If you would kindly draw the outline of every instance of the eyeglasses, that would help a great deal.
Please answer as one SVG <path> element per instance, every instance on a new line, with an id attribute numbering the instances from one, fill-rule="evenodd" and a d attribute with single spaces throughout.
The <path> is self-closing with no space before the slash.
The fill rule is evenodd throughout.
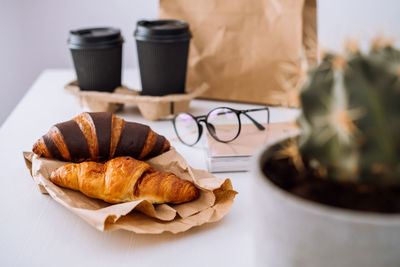
<path id="1" fill-rule="evenodd" d="M 243 110 L 238 110 L 226 107 L 219 107 L 210 111 L 207 115 L 197 116 L 187 113 L 179 113 L 172 120 L 175 131 L 179 140 L 186 145 L 191 146 L 195 145 L 200 139 L 203 131 L 203 126 L 199 123 L 203 122 L 211 136 L 216 140 L 220 142 L 227 143 L 236 139 L 240 133 L 241 129 L 241 122 L 240 115 L 244 115 L 246 117 L 260 130 L 265 130 L 264 126 L 247 113 L 259 111 L 266 111 L 267 124 L 270 120 L 270 113 L 268 107 Z"/>

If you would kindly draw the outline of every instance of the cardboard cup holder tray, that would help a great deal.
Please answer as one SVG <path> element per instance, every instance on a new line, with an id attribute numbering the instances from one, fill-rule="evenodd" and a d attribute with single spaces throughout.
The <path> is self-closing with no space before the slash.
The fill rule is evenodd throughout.
<path id="1" fill-rule="evenodd" d="M 174 94 L 162 96 L 146 96 L 140 95 L 140 92 L 129 88 L 123 85 L 120 87 L 116 88 L 114 92 L 86 91 L 80 89 L 76 81 L 72 81 L 65 86 L 66 91 L 76 96 L 81 107 L 89 110 L 93 112 L 103 112 L 105 111 L 114 112 L 123 108 L 124 104 L 132 104 L 137 105 L 140 112 L 143 117 L 149 120 L 156 120 L 187 111 L 191 100 L 205 92 L 209 86 L 205 82 L 191 92 L 186 94 Z"/>

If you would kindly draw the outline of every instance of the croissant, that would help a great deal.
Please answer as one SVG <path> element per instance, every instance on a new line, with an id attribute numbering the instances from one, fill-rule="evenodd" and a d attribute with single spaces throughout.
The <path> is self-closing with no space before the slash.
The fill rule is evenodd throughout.
<path id="1" fill-rule="evenodd" d="M 79 162 L 86 160 L 102 161 L 121 156 L 131 156 L 137 159 L 142 159 L 156 156 L 170 149 L 170 144 L 166 138 L 152 131 L 150 127 L 139 123 L 129 122 L 117 117 L 113 114 L 108 112 L 99 112 L 89 113 L 83 112 L 72 120 L 54 125 L 48 132 L 34 144 L 32 151 L 37 155 L 66 161 Z"/>
<path id="2" fill-rule="evenodd" d="M 146 163 L 129 157 L 118 157 L 103 163 L 99 163 L 91 161 L 79 163 L 71 163 L 63 166 L 52 172 L 50 180 L 57 185 L 79 191 L 88 196 L 94 198 L 98 198 L 110 203 L 116 203 L 133 201 L 141 199 L 147 200 L 154 204 L 167 203 L 178 204 L 196 199 L 199 195 L 197 188 L 190 182 L 182 179 L 171 173 L 159 172 Z"/>

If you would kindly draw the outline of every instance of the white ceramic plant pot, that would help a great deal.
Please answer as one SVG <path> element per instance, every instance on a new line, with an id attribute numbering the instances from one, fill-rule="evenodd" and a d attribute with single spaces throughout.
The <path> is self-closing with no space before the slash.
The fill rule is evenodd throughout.
<path id="1" fill-rule="evenodd" d="M 274 152 L 273 145 L 283 141 L 282 139 L 263 148 L 253 159 L 253 177 L 255 181 L 254 194 L 254 200 L 257 205 L 257 219 L 254 223 L 255 257 L 256 266 L 285 267 L 299 266 L 322 267 L 337 266 L 366 267 L 371 266 L 400 267 L 400 215 L 388 215 L 347 210 L 332 207 L 305 200 L 295 196 L 281 189 L 267 179 L 262 171 L 263 164 Z"/>

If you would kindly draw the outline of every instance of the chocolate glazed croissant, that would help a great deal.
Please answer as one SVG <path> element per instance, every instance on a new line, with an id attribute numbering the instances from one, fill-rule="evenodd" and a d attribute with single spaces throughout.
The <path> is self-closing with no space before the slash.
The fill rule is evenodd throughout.
<path id="1" fill-rule="evenodd" d="M 118 157 L 103 163 L 92 162 L 72 163 L 63 166 L 52 172 L 50 179 L 52 182 L 60 186 L 80 191 L 87 196 L 100 199 L 110 203 L 116 203 L 133 201 L 143 199 L 150 201 L 152 203 L 169 203 L 178 204 L 196 199 L 199 195 L 197 188 L 190 182 L 182 179 L 171 173 L 159 172 L 146 163 L 129 157 Z"/>
<path id="2" fill-rule="evenodd" d="M 79 115 L 72 120 L 54 125 L 44 136 L 35 143 L 32 150 L 37 155 L 66 161 L 79 162 L 86 160 L 102 161 L 121 156 L 130 156 L 139 159 L 154 157 L 170 149 L 170 144 L 166 138 L 154 132 L 147 126 L 139 123 L 129 122 L 117 117 L 113 113 L 103 112 L 85 113 Z"/>

